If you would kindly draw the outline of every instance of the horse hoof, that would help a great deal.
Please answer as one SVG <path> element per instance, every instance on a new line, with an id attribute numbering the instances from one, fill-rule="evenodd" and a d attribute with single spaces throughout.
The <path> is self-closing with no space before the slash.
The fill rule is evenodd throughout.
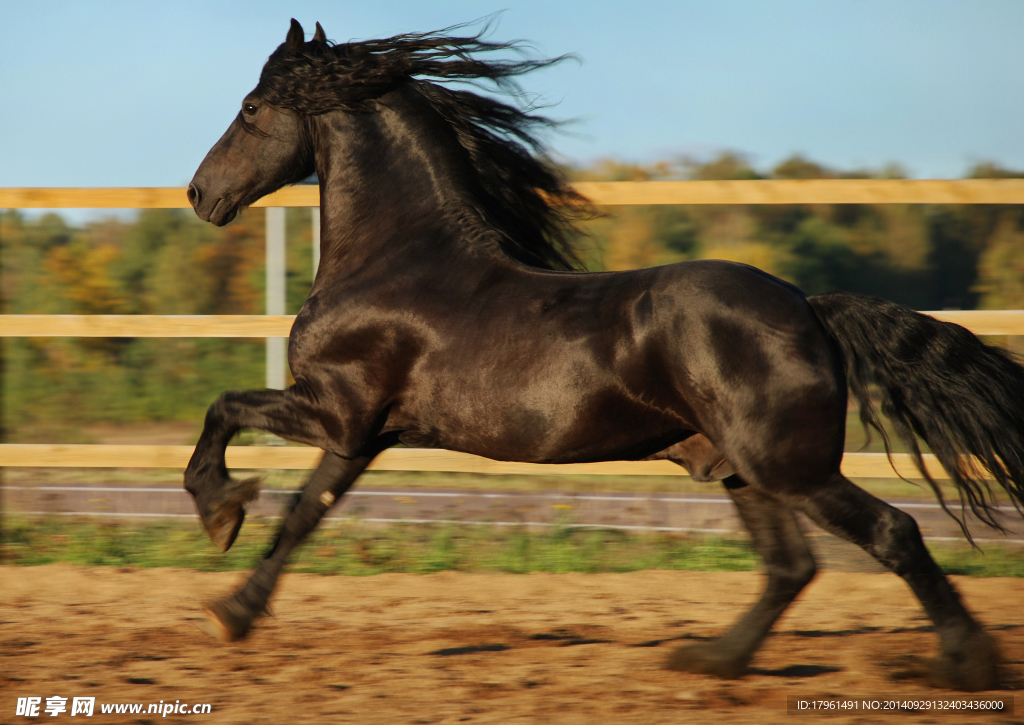
<path id="1" fill-rule="evenodd" d="M 999 688 L 999 678 L 997 668 L 994 662 L 978 663 L 967 664 L 962 661 L 954 661 L 950 658 L 943 657 L 928 662 L 928 674 L 927 681 L 929 685 L 936 688 L 972 692 L 993 690 Z"/>
<path id="2" fill-rule="evenodd" d="M 967 640 L 956 653 L 946 653 L 939 658 L 928 661 L 928 682 L 932 687 L 972 692 L 998 689 L 1000 684 L 998 652 L 993 641 L 986 632 L 979 632 Z"/>
<path id="3" fill-rule="evenodd" d="M 222 553 L 227 551 L 237 538 L 246 514 L 245 504 L 257 498 L 260 478 L 253 478 L 237 481 L 229 478 L 218 483 L 221 489 L 215 497 L 206 491 L 214 490 L 212 486 L 200 486 L 193 481 L 186 479 L 186 488 L 193 495 L 200 518 L 209 537 Z"/>
<path id="4" fill-rule="evenodd" d="M 224 553 L 230 548 L 238 536 L 246 514 L 245 508 L 239 505 L 235 505 L 221 510 L 216 517 L 211 520 L 209 524 L 204 520 L 205 528 L 212 542 Z"/>
<path id="5" fill-rule="evenodd" d="M 719 648 L 713 643 L 697 643 L 676 648 L 670 654 L 665 665 L 666 669 L 683 672 L 712 675 L 726 679 L 739 679 L 747 673 L 747 662 L 724 656 Z"/>
<path id="6" fill-rule="evenodd" d="M 204 605 L 205 623 L 204 629 L 213 637 L 224 642 L 232 642 L 240 640 L 246 637 L 252 626 L 253 616 L 235 597 L 232 596 Z"/>

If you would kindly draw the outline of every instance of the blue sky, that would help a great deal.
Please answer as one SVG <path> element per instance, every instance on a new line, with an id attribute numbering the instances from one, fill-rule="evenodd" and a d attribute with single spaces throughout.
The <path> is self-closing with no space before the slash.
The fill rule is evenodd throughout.
<path id="1" fill-rule="evenodd" d="M 1024 169 L 1024 3 L 1019 0 L 807 0 L 692 0 L 658 1 L 554 0 L 321 2 L 317 0 L 218 2 L 0 0 L 0 186 L 183 186 L 235 114 L 243 96 L 254 86 L 267 55 L 283 40 L 292 15 L 311 33 L 318 19 L 335 42 L 434 29 L 503 10 L 494 38 L 528 38 L 542 55 L 577 53 L 582 60 L 527 76 L 524 85 L 543 100 L 558 104 L 549 114 L 579 120 L 570 134 L 551 138 L 556 153 L 581 164 L 602 156 L 644 162 L 687 154 L 705 156 L 726 149 L 744 153 L 761 170 L 796 152 L 840 169 L 877 168 L 896 162 L 917 178 L 958 177 L 974 162 L 989 161 Z"/>

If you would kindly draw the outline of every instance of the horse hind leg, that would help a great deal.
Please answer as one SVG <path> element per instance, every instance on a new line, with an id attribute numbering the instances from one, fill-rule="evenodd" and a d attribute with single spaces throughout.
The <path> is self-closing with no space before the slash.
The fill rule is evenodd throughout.
<path id="1" fill-rule="evenodd" d="M 671 653 L 666 664 L 669 669 L 714 675 L 727 678 L 737 678 L 744 675 L 752 658 L 761 645 L 774 623 L 815 575 L 816 565 L 793 512 L 773 497 L 750 486 L 737 475 L 726 478 L 723 482 L 753 540 L 754 546 L 766 564 L 767 585 L 760 599 L 725 633 L 712 641 L 680 647 Z"/>
<path id="2" fill-rule="evenodd" d="M 971 691 L 994 689 L 998 684 L 998 657 L 994 642 L 963 605 L 958 593 L 932 558 L 924 544 L 916 522 L 912 517 L 869 494 L 836 473 L 821 487 L 805 492 L 800 508 L 821 527 L 860 546 L 888 568 L 906 581 L 922 604 L 940 636 L 940 658 L 931 663 L 931 684 L 940 687 Z"/>

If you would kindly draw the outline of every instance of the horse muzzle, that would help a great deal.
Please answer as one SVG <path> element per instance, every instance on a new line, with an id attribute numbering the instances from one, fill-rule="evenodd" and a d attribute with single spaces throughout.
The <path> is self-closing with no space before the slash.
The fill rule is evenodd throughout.
<path id="1" fill-rule="evenodd" d="M 186 191 L 187 197 L 195 212 L 200 219 L 210 222 L 217 226 L 224 226 L 237 216 L 238 205 L 229 201 L 224 197 L 214 197 L 205 193 L 201 186 L 194 179 Z"/>

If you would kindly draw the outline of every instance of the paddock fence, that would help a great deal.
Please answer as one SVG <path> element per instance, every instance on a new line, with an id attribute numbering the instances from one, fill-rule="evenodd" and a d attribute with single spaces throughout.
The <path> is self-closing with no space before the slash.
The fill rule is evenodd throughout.
<path id="1" fill-rule="evenodd" d="M 1024 179 L 918 180 L 816 180 L 593 182 L 575 184 L 576 189 L 599 206 L 629 205 L 892 204 L 1024 204 Z M 0 337 L 158 337 L 287 338 L 294 317 L 285 315 L 178 316 L 147 315 L 0 315 Z M 451 451 L 397 448 L 387 450 L 372 463 L 371 470 L 533 475 L 570 474 L 603 475 L 686 475 L 681 468 L 667 461 L 542 464 L 503 462 Z M 192 453 L 192 446 L 134 445 L 0 444 L 0 467 L 77 467 L 184 468 Z M 0 188 L 0 209 L 108 208 L 118 209 L 190 208 L 183 188 Z M 322 452 L 304 446 L 228 446 L 227 462 L 230 467 L 256 469 L 306 469 L 316 467 Z M 1024 310 L 927 312 L 935 317 L 962 325 L 979 335 L 1024 335 Z M 919 477 L 908 454 L 846 453 L 842 473 L 851 478 Z M 268 195 L 252 206 L 271 208 L 320 206 L 318 186 L 293 186 Z M 925 456 L 929 471 L 937 478 L 948 477 L 932 456 Z"/>

